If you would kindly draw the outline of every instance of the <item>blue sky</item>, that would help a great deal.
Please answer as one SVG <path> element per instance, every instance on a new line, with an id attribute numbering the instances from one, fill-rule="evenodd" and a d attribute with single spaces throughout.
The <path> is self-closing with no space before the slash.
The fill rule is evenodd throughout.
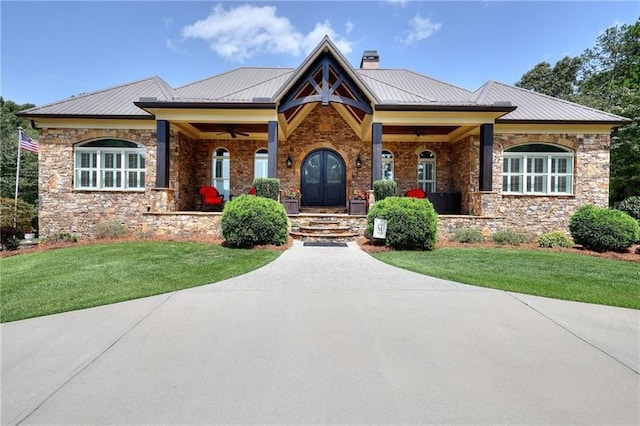
<path id="1" fill-rule="evenodd" d="M 474 90 L 490 79 L 512 84 L 540 61 L 555 62 L 566 55 L 575 56 L 592 46 L 600 33 L 613 25 L 631 24 L 640 17 L 640 1 L 562 2 L 473 1 L 426 2 L 394 0 L 340 2 L 276 1 L 241 2 L 103 1 L 45 2 L 4 0 L 0 3 L 1 23 L 1 62 L 0 93 L 6 100 L 39 105 L 65 99 L 83 92 L 90 92 L 156 75 L 176 87 L 242 66 L 296 67 L 325 34 L 329 34 L 353 65 L 358 67 L 363 50 L 378 49 L 382 68 L 406 68 L 470 90 Z"/>

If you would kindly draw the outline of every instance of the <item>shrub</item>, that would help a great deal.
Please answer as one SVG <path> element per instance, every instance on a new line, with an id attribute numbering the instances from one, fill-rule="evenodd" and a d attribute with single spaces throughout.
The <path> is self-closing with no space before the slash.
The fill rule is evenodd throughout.
<path id="1" fill-rule="evenodd" d="M 640 238 L 640 228 L 637 221 L 627 214 L 618 210 L 598 207 L 594 205 L 583 205 L 573 214 L 570 220 L 569 229 L 575 242 L 588 249 L 600 252 L 609 251 L 622 251 L 628 248 Z"/>
<path id="2" fill-rule="evenodd" d="M 530 237 L 526 234 L 521 232 L 506 229 L 494 232 L 491 237 L 493 242 L 500 245 L 518 245 L 530 241 Z"/>
<path id="3" fill-rule="evenodd" d="M 376 202 L 384 200 L 385 198 L 395 196 L 397 190 L 397 186 L 395 182 L 391 180 L 378 180 L 373 182 L 373 188 L 375 200 Z"/>
<path id="4" fill-rule="evenodd" d="M 569 248 L 573 247 L 573 241 L 562 231 L 551 231 L 553 232 L 548 232 L 541 235 L 537 238 L 537 242 L 540 247 L 547 248 Z"/>
<path id="5" fill-rule="evenodd" d="M 482 233 L 478 228 L 474 228 L 465 227 L 457 230 L 456 231 L 453 236 L 453 240 L 462 243 L 478 243 L 484 241 L 484 237 Z"/>
<path id="6" fill-rule="evenodd" d="M 236 247 L 250 247 L 256 245 L 266 244 L 283 245 L 288 239 L 288 218 L 283 205 L 272 199 L 261 197 L 255 197 L 247 195 L 240 195 L 227 203 L 222 213 L 221 222 L 222 233 L 228 245 Z"/>
<path id="7" fill-rule="evenodd" d="M 640 196 L 633 196 L 626 199 L 619 205 L 618 210 L 622 211 L 628 214 L 632 217 L 639 221 L 640 221 Z"/>
<path id="8" fill-rule="evenodd" d="M 32 222 L 37 215 L 35 207 L 18 198 L 16 206 L 15 200 L 10 198 L 0 198 L 0 244 L 6 247 L 9 239 L 14 238 L 19 239 L 23 237 L 25 233 L 32 229 Z M 14 212 L 16 221 L 14 228 Z"/>
<path id="9" fill-rule="evenodd" d="M 409 249 L 432 250 L 437 242 L 437 215 L 431 203 L 426 199 L 419 199 L 403 197 L 389 197 L 375 203 L 368 212 L 366 233 L 369 237 L 373 235 L 374 223 L 376 218 L 387 220 L 387 229 L 385 245 L 401 249 Z"/>
<path id="10" fill-rule="evenodd" d="M 255 188 L 257 196 L 262 197 L 269 198 L 273 200 L 278 200 L 278 197 L 280 189 L 280 180 L 276 178 L 256 178 L 253 183 L 253 187 Z"/>
<path id="11" fill-rule="evenodd" d="M 61 242 L 70 242 L 74 243 L 78 241 L 77 237 L 69 233 L 65 232 L 59 232 L 50 235 L 43 239 L 42 241 L 46 243 L 52 243 L 50 244 Z"/>
<path id="12" fill-rule="evenodd" d="M 19 249 L 20 245 L 20 240 L 14 235 L 12 235 L 6 239 L 3 245 L 6 250 L 9 251 L 15 251 Z"/>
<path id="13" fill-rule="evenodd" d="M 119 238 L 125 234 L 125 229 L 124 225 L 114 220 L 101 220 L 95 227 L 95 238 L 100 239 L 108 239 Z"/>

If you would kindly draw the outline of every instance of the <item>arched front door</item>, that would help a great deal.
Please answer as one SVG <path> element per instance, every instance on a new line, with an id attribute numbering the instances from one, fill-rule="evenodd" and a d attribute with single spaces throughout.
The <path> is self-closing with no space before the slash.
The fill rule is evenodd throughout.
<path id="1" fill-rule="evenodd" d="M 344 161 L 336 152 L 330 150 L 322 149 L 311 152 L 305 159 L 302 164 L 301 177 L 301 185 L 302 197 L 301 204 L 304 206 L 339 206 L 344 207 L 346 204 L 346 169 Z"/>

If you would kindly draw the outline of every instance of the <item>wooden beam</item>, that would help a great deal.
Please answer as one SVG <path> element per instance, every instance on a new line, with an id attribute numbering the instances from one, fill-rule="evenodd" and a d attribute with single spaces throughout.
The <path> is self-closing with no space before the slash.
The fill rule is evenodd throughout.
<path id="1" fill-rule="evenodd" d="M 480 163 L 480 170 L 479 183 L 480 191 L 492 191 L 492 180 L 493 158 L 493 124 L 484 124 L 480 126 L 480 151 L 479 155 Z"/>
<path id="2" fill-rule="evenodd" d="M 277 176 L 278 142 L 278 121 L 269 121 L 268 124 L 268 178 L 276 178 Z"/>
<path id="3" fill-rule="evenodd" d="M 374 122 L 372 125 L 372 162 L 371 166 L 372 174 L 372 186 L 374 181 L 382 179 L 382 135 L 383 127 L 382 123 Z"/>
<path id="4" fill-rule="evenodd" d="M 170 151 L 170 123 L 165 120 L 157 120 L 157 151 L 156 155 L 157 159 L 156 166 L 156 188 L 169 188 Z"/>

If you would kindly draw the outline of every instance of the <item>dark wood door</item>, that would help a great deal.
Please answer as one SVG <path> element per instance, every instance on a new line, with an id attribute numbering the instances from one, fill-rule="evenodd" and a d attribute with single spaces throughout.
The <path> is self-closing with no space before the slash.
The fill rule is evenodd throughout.
<path id="1" fill-rule="evenodd" d="M 329 150 L 317 150 L 308 155 L 303 162 L 301 176 L 302 182 L 301 186 L 302 196 L 301 204 L 304 206 L 346 206 L 346 169 L 343 159 L 336 153 Z"/>

